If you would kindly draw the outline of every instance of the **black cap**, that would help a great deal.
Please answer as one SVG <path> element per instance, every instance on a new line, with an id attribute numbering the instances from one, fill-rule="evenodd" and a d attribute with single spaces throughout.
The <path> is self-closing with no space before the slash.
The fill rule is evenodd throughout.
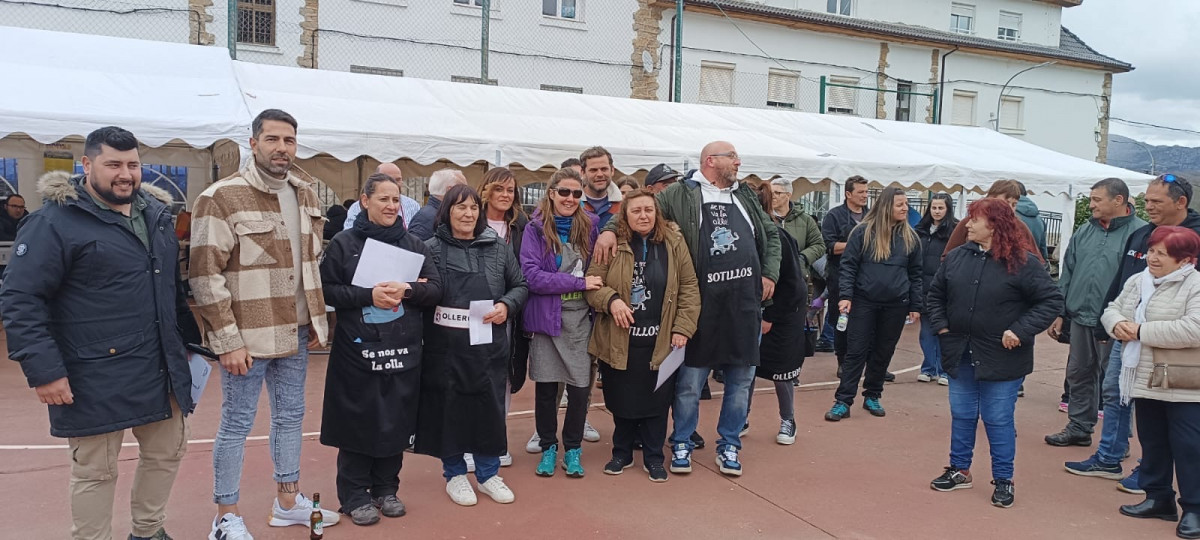
<path id="1" fill-rule="evenodd" d="M 665 164 L 659 164 L 650 170 L 646 177 L 645 182 L 646 188 L 657 183 L 666 181 L 677 180 L 683 175 Z"/>

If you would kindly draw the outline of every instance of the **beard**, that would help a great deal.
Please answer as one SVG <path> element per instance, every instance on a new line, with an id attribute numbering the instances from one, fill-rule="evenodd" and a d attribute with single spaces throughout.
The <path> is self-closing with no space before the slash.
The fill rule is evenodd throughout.
<path id="1" fill-rule="evenodd" d="M 107 203 L 114 206 L 121 206 L 131 204 L 140 188 L 140 182 L 134 181 L 130 195 L 126 196 L 121 196 L 116 194 L 111 185 L 103 187 L 95 183 L 90 184 L 96 195 Z"/>
<path id="2" fill-rule="evenodd" d="M 263 170 L 275 176 L 282 177 L 286 175 L 290 169 L 292 162 L 292 157 L 284 153 L 276 153 L 272 154 L 263 155 L 255 154 L 257 165 Z M 271 160 L 280 158 L 287 160 L 286 165 L 275 165 Z"/>

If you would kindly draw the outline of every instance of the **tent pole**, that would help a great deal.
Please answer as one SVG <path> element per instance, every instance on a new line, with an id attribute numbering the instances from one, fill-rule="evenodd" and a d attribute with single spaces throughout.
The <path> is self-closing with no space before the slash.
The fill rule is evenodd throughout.
<path id="1" fill-rule="evenodd" d="M 489 68 L 488 64 L 489 48 L 490 5 L 492 0 L 482 0 L 482 7 L 481 50 L 481 79 L 480 84 L 488 85 L 489 77 Z"/>

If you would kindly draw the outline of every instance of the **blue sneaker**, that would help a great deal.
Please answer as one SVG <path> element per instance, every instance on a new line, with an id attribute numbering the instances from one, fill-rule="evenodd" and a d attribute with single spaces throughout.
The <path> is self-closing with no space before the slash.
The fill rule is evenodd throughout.
<path id="1" fill-rule="evenodd" d="M 1114 480 L 1121 480 L 1123 477 L 1123 471 L 1120 464 L 1108 464 L 1100 462 L 1094 454 L 1086 460 L 1081 462 L 1065 462 L 1065 470 L 1070 473 L 1082 476 L 1087 476 L 1103 478 Z"/>
<path id="2" fill-rule="evenodd" d="M 554 475 L 556 465 L 558 444 L 555 444 L 542 451 L 541 458 L 535 472 L 537 476 L 550 477 Z"/>
<path id="3" fill-rule="evenodd" d="M 563 469 L 568 477 L 577 478 L 582 478 L 584 475 L 584 470 L 581 464 L 581 448 L 575 448 L 566 450 L 562 464 Z"/>
<path id="4" fill-rule="evenodd" d="M 1145 492 L 1139 485 L 1138 479 L 1140 466 L 1133 469 L 1129 475 L 1122 479 L 1117 485 L 1117 489 L 1123 492 L 1140 495 L 1144 495 Z"/>
<path id="5" fill-rule="evenodd" d="M 742 473 L 742 467 L 738 458 L 738 449 L 731 445 L 724 445 L 717 450 L 716 463 L 719 467 L 721 473 L 730 476 L 740 476 Z"/>
<path id="6" fill-rule="evenodd" d="M 830 410 L 824 415 L 825 420 L 835 422 L 850 416 L 850 410 L 848 405 L 839 401 L 834 404 Z"/>
<path id="7" fill-rule="evenodd" d="M 864 399 L 863 408 L 868 411 L 872 415 L 878 417 L 883 417 L 887 414 L 877 397 L 869 397 Z"/>
<path id="8" fill-rule="evenodd" d="M 691 455 L 692 451 L 686 443 L 678 443 L 672 446 L 673 455 L 670 466 L 670 473 L 683 474 L 690 473 L 692 469 Z"/>

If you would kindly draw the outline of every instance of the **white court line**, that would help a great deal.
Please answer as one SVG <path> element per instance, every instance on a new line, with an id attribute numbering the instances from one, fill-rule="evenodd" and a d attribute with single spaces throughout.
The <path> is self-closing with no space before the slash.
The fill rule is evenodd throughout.
<path id="1" fill-rule="evenodd" d="M 0 445 L 0 450 L 64 450 L 69 449 L 69 445 Z M 841 381 L 824 381 L 822 382 L 808 383 L 799 385 L 799 388 L 810 388 L 839 385 Z M 507 417 L 520 417 L 534 414 L 533 409 L 523 411 L 512 411 L 508 413 Z M 212 444 L 215 439 L 195 439 L 188 441 L 188 444 Z M 920 369 L 920 365 L 892 372 L 898 375 Z M 258 441 L 267 440 L 269 436 L 251 436 L 246 438 L 246 441 Z M 755 388 L 755 393 L 773 392 L 775 388 L 769 387 Z M 303 437 L 314 437 L 319 436 L 321 432 L 307 432 L 302 434 Z M 133 442 L 122 443 L 122 447 L 136 447 L 139 443 Z M 605 403 L 593 403 L 591 409 L 604 407 Z M 723 391 L 712 392 L 712 397 L 723 396 Z"/>

